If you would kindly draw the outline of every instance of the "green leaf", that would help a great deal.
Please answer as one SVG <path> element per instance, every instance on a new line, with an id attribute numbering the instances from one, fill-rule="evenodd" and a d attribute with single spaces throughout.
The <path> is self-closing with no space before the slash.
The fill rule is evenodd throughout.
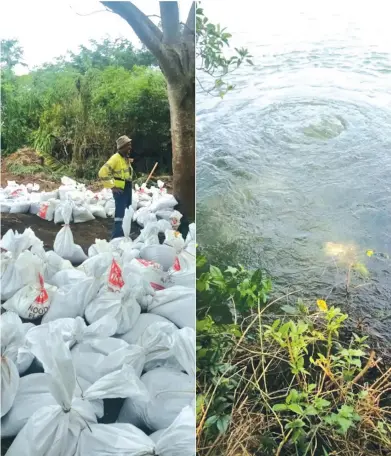
<path id="1" fill-rule="evenodd" d="M 281 310 L 288 314 L 293 315 L 297 315 L 298 313 L 298 309 L 290 305 L 285 305 L 281 307 Z"/>
<path id="2" fill-rule="evenodd" d="M 313 416 L 318 415 L 318 411 L 316 409 L 313 405 L 310 405 L 306 407 L 305 411 L 305 415 L 309 416 Z"/>
<path id="3" fill-rule="evenodd" d="M 233 267 L 228 267 L 225 272 L 229 273 L 233 275 L 235 275 L 238 271 L 238 269 Z"/>
<path id="4" fill-rule="evenodd" d="M 331 403 L 330 402 L 326 400 L 321 398 L 317 398 L 314 403 L 314 406 L 319 410 L 323 409 L 330 406 Z"/>
<path id="5" fill-rule="evenodd" d="M 210 273 L 212 278 L 215 279 L 223 279 L 223 275 L 221 271 L 218 267 L 211 265 L 210 268 Z"/>
<path id="6" fill-rule="evenodd" d="M 341 416 L 337 416 L 336 421 L 339 426 L 342 433 L 345 434 L 346 434 L 349 429 L 353 424 L 352 420 L 345 418 Z"/>
<path id="7" fill-rule="evenodd" d="M 286 423 L 288 424 L 284 427 L 287 429 L 294 429 L 304 427 L 305 425 L 304 421 L 300 419 L 296 419 L 296 420 Z"/>
<path id="8" fill-rule="evenodd" d="M 208 427 L 209 427 L 217 422 L 219 418 L 219 417 L 215 415 L 210 417 L 205 421 L 205 426 Z"/>
<path id="9" fill-rule="evenodd" d="M 295 389 L 291 389 L 286 399 L 286 403 L 289 404 L 292 402 L 296 402 L 298 399 L 299 395 L 297 390 Z"/>
<path id="10" fill-rule="evenodd" d="M 226 432 L 229 426 L 230 421 L 230 417 L 229 415 L 225 415 L 217 421 L 217 427 L 220 433 L 223 434 Z"/>
<path id="11" fill-rule="evenodd" d="M 275 404 L 272 408 L 273 410 L 277 412 L 284 411 L 288 410 L 288 406 L 285 404 Z"/>
<path id="12" fill-rule="evenodd" d="M 302 407 L 298 404 L 290 404 L 289 406 L 288 404 L 288 409 L 295 413 L 302 415 L 304 414 L 304 411 Z"/>

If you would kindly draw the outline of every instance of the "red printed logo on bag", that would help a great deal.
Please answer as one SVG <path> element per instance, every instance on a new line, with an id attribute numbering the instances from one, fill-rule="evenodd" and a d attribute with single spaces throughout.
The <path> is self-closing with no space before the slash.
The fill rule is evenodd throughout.
<path id="1" fill-rule="evenodd" d="M 11 193 L 11 196 L 18 196 L 20 195 L 22 191 L 21 189 L 18 189 L 16 190 Z"/>
<path id="2" fill-rule="evenodd" d="M 40 209 L 38 213 L 38 216 L 41 218 L 45 219 L 48 210 L 49 204 L 47 203 L 43 203 L 45 204 L 42 204 Z"/>
<path id="3" fill-rule="evenodd" d="M 150 282 L 151 287 L 155 290 L 158 291 L 163 290 L 166 288 L 161 285 L 153 282 Z"/>
<path id="4" fill-rule="evenodd" d="M 41 274 L 39 274 L 40 290 L 40 294 L 36 297 L 35 302 L 38 304 L 44 304 L 48 301 L 49 297 L 47 292 L 44 286 L 44 280 Z"/>
<path id="5" fill-rule="evenodd" d="M 180 258 L 176 257 L 173 267 L 174 271 L 178 271 L 177 272 L 181 270 L 181 266 L 179 260 L 179 259 Z"/>
<path id="6" fill-rule="evenodd" d="M 115 260 L 113 260 L 112 263 L 109 276 L 109 287 L 114 290 L 118 290 L 122 288 L 124 285 L 121 268 Z"/>
<path id="7" fill-rule="evenodd" d="M 142 259 L 138 258 L 137 261 L 146 267 L 151 266 L 155 266 L 156 264 L 155 262 Z"/>

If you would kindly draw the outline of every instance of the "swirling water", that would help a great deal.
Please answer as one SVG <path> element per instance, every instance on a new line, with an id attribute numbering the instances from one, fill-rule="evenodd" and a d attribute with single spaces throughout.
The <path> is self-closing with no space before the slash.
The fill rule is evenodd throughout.
<path id="1" fill-rule="evenodd" d="M 233 35 L 234 45 L 247 47 L 254 57 L 254 66 L 244 66 L 230 77 L 237 88 L 222 100 L 198 92 L 197 99 L 197 239 L 214 261 L 226 264 L 240 262 L 250 267 L 263 266 L 272 276 L 278 294 L 300 289 L 299 295 L 312 298 L 329 296 L 330 301 L 340 304 L 347 300 L 344 289 L 345 273 L 323 253 L 326 242 L 354 244 L 358 254 L 357 260 L 364 262 L 371 274 L 368 283 L 354 290 L 348 302 L 356 314 L 367 318 L 372 329 L 386 336 L 391 314 L 391 262 L 385 256 L 391 254 L 391 29 L 385 18 L 385 2 L 371 3 L 369 10 L 349 2 L 328 3 L 321 9 L 312 3 L 273 2 L 273 8 L 263 7 L 260 14 L 250 14 L 250 2 L 243 1 L 240 10 L 230 11 L 229 2 L 224 9 L 213 2 L 205 2 L 204 9 L 211 20 L 226 26 Z M 369 257 L 364 254 L 368 248 L 386 255 Z"/>

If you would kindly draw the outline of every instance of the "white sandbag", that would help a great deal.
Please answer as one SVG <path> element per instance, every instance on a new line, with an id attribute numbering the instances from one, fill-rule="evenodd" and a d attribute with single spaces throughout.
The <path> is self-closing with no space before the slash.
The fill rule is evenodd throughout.
<path id="1" fill-rule="evenodd" d="M 66 176 L 63 176 L 61 179 L 61 181 L 62 185 L 71 187 L 76 188 L 78 184 L 75 180 L 70 178 Z"/>
<path id="2" fill-rule="evenodd" d="M 94 424 L 82 431 L 77 447 L 76 456 L 94 456 L 98 455 L 107 456 L 111 455 L 142 456 L 152 456 L 156 455 L 163 456 L 195 456 L 196 452 L 195 431 L 196 426 L 195 419 L 194 407 L 186 406 L 180 413 L 171 425 L 166 429 L 154 433 L 156 441 L 152 435 L 148 437 L 145 433 L 136 427 L 130 424 L 119 423 L 113 424 Z"/>
<path id="3" fill-rule="evenodd" d="M 107 286 L 102 289 L 97 297 L 86 307 L 85 316 L 89 323 L 95 322 L 106 315 L 113 317 L 117 323 L 117 334 L 122 334 L 127 332 L 133 327 L 141 312 L 140 306 L 136 300 L 134 294 L 130 288 L 126 286 L 122 276 L 122 272 L 117 262 L 113 260 L 110 272 Z"/>
<path id="4" fill-rule="evenodd" d="M 169 221 L 163 219 L 159 219 L 161 220 L 158 220 L 157 225 L 159 229 L 159 233 L 164 233 L 167 231 L 165 230 L 170 230 L 172 229 L 171 224 Z"/>
<path id="5" fill-rule="evenodd" d="M 134 271 L 131 266 L 127 265 L 124 269 L 124 280 L 128 289 L 132 291 L 132 295 L 141 306 L 142 300 L 152 299 L 155 294 L 155 290 L 147 280 L 146 278 L 145 278 L 137 272 Z M 147 306 L 141 307 L 143 311 L 147 311 Z"/>
<path id="6" fill-rule="evenodd" d="M 72 264 L 68 261 L 63 259 L 53 251 L 45 252 L 44 246 L 42 241 L 37 240 L 31 248 L 31 252 L 39 258 L 42 262 L 44 281 L 52 285 L 60 286 L 52 282 L 53 277 L 59 272 L 61 271 L 73 269 Z"/>
<path id="7" fill-rule="evenodd" d="M 117 329 L 117 323 L 111 316 L 104 316 L 99 320 L 92 324 L 87 326 L 83 318 L 79 317 L 73 318 L 65 318 L 57 320 L 31 328 L 26 334 L 25 339 L 25 345 L 19 350 L 18 359 L 31 351 L 31 347 L 34 347 L 50 337 L 50 333 L 54 332 L 58 333 L 69 348 L 73 348 L 77 343 L 87 343 L 92 340 L 106 339 L 114 335 Z"/>
<path id="8" fill-rule="evenodd" d="M 96 298 L 100 288 L 100 281 L 92 277 L 87 277 L 83 280 L 73 284 L 69 284 L 59 288 L 54 293 L 49 309 L 42 319 L 42 323 L 46 323 L 61 318 L 74 318 L 83 316 L 87 305 L 94 299 Z"/>
<path id="9" fill-rule="evenodd" d="M 38 215 L 39 212 L 41 207 L 41 203 L 39 202 L 31 202 L 29 210 L 29 214 L 30 213 L 34 215 Z"/>
<path id="10" fill-rule="evenodd" d="M 24 358 L 23 362 L 19 363 L 17 359 L 19 349 L 25 343 L 25 331 L 22 322 L 16 313 L 10 312 L 6 312 L 0 316 L 1 355 L 1 415 L 2 417 L 8 413 L 12 406 L 16 395 L 19 384 L 19 373 L 25 372 L 29 367 L 33 360 L 33 356 Z"/>
<path id="11" fill-rule="evenodd" d="M 88 257 L 92 257 L 101 253 L 112 253 L 113 251 L 113 245 L 106 241 L 107 240 L 95 239 L 95 244 L 93 244 L 89 247 L 88 252 Z"/>
<path id="12" fill-rule="evenodd" d="M 151 204 L 150 208 L 151 212 L 155 212 L 163 210 L 172 209 L 178 204 L 178 203 L 174 196 L 170 194 L 165 194 L 167 195 L 164 195 L 156 201 Z"/>
<path id="13" fill-rule="evenodd" d="M 53 251 L 49 251 L 45 253 L 46 259 L 45 279 L 49 284 L 55 285 L 51 281 L 54 276 L 61 271 L 74 269 L 71 263 L 69 260 L 65 260 Z"/>
<path id="14" fill-rule="evenodd" d="M 181 220 L 183 216 L 179 211 L 176 210 L 172 212 L 172 213 L 170 216 L 170 222 L 173 230 L 178 230 L 179 226 L 180 226 Z"/>
<path id="15" fill-rule="evenodd" d="M 27 285 L 18 291 L 2 305 L 4 309 L 15 312 L 22 318 L 32 320 L 42 317 L 49 309 L 56 287 L 44 283 L 43 275 L 39 274 L 38 273 L 36 283 Z"/>
<path id="16" fill-rule="evenodd" d="M 193 403 L 183 408 L 172 424 L 166 429 L 162 433 L 157 440 L 155 454 L 163 456 L 196 456 L 196 426 L 195 405 L 193 400 Z"/>
<path id="17" fill-rule="evenodd" d="M 36 240 L 35 236 L 31 229 L 26 229 L 22 235 L 15 231 L 9 230 L 3 237 L 0 242 L 0 247 L 8 252 L 7 256 L 2 256 L 1 267 L 1 300 L 6 300 L 12 297 L 20 289 L 31 281 L 35 281 L 35 277 L 30 272 L 32 267 L 37 264 L 37 258 L 27 249 L 31 247 Z"/>
<path id="18" fill-rule="evenodd" d="M 8 230 L 5 234 L 0 240 L 0 247 L 5 250 L 11 253 L 13 258 L 16 259 L 21 253 L 30 248 L 37 239 L 33 231 L 29 227 L 23 231 L 25 232 L 19 234 L 18 231 Z"/>
<path id="19" fill-rule="evenodd" d="M 160 291 L 156 291 L 155 295 L 147 304 L 147 311 L 150 313 L 156 314 L 166 318 L 180 328 L 186 327 L 195 328 L 195 316 L 196 298 L 195 289 L 181 286 L 175 286 Z"/>
<path id="20" fill-rule="evenodd" d="M 173 212 L 173 210 L 171 209 L 166 209 L 162 210 L 156 211 L 156 214 L 157 218 L 165 220 L 169 223 L 169 228 L 167 229 L 172 229 L 172 226 L 170 220 L 171 215 Z"/>
<path id="21" fill-rule="evenodd" d="M 155 223 L 157 222 L 157 218 L 155 214 L 148 211 L 144 211 L 146 212 L 141 212 L 138 216 L 136 220 L 138 224 L 142 227 L 143 227 L 149 224 L 150 223 Z"/>
<path id="22" fill-rule="evenodd" d="M 22 454 L 28 456 L 73 456 L 76 451 L 77 442 L 83 428 L 97 422 L 95 410 L 91 402 L 100 399 L 107 398 L 130 397 L 140 398 L 144 401 L 147 394 L 146 390 L 130 366 L 125 366 L 121 371 L 117 371 L 104 377 L 83 392 L 83 399 L 77 398 L 75 394 L 76 386 L 76 376 L 70 352 L 57 333 L 50 333 L 50 338 L 33 347 L 34 354 L 44 366 L 45 372 L 49 374 L 51 382 L 51 391 L 58 405 L 41 408 L 31 416 L 12 444 L 8 451 L 7 456 L 18 456 Z"/>
<path id="23" fill-rule="evenodd" d="M 18 389 L 11 409 L 7 415 L 2 418 L 1 423 L 1 428 L 2 438 L 7 438 L 16 436 L 22 429 L 32 415 L 38 411 L 43 407 L 56 406 L 57 402 L 50 391 L 50 379 L 46 373 L 38 373 L 36 374 L 31 374 L 20 379 Z M 75 391 L 75 397 L 81 397 L 83 392 L 92 384 L 81 378 L 78 378 Z M 98 418 L 102 417 L 104 413 L 103 404 L 102 400 L 90 401 L 94 408 L 95 413 Z"/>
<path id="24" fill-rule="evenodd" d="M 129 238 L 131 233 L 131 228 L 132 220 L 134 215 L 134 211 L 132 207 L 125 209 L 124 218 L 123 217 L 122 227 L 124 235 L 125 238 Z"/>
<path id="25" fill-rule="evenodd" d="M 138 206 L 138 197 L 137 193 L 133 190 L 132 191 L 132 208 L 135 212 L 137 210 Z"/>
<path id="26" fill-rule="evenodd" d="M 132 260 L 140 257 L 140 250 L 137 245 L 136 249 L 134 243 L 129 243 L 125 244 L 121 244 L 122 251 L 123 251 L 121 260 L 121 264 L 123 267 L 132 261 Z"/>
<path id="27" fill-rule="evenodd" d="M 157 186 L 159 190 L 159 194 L 162 195 L 168 194 L 167 193 L 167 188 L 165 188 L 165 183 L 163 181 L 159 180 L 157 182 Z"/>
<path id="28" fill-rule="evenodd" d="M 9 213 L 11 208 L 11 203 L 1 202 L 0 205 L 0 213 Z"/>
<path id="29" fill-rule="evenodd" d="M 57 189 L 56 191 L 48 192 L 41 192 L 40 197 L 40 201 L 43 202 L 47 202 L 51 200 L 57 200 L 59 195 Z"/>
<path id="30" fill-rule="evenodd" d="M 54 243 L 54 251 L 60 256 L 64 259 L 68 260 L 76 264 L 81 263 L 87 259 L 87 257 L 80 246 L 74 243 L 73 235 L 69 225 L 72 212 L 72 206 L 68 201 L 63 207 L 63 216 L 65 223 L 63 227 L 56 236 Z"/>
<path id="31" fill-rule="evenodd" d="M 195 378 L 196 370 L 196 334 L 194 330 L 190 328 L 186 327 L 172 333 L 173 343 L 170 350 L 172 354 L 176 359 L 186 373 L 190 376 Z"/>
<path id="32" fill-rule="evenodd" d="M 175 249 L 176 253 L 180 253 L 184 248 L 185 244 L 185 240 L 183 238 L 181 233 L 177 231 L 170 229 L 165 232 L 165 239 L 164 244 L 170 246 Z"/>
<path id="33" fill-rule="evenodd" d="M 140 306 L 131 294 L 131 291 L 125 288 L 119 292 L 115 292 L 110 290 L 104 289 L 100 292 L 97 298 L 90 302 L 85 311 L 85 317 L 90 324 L 100 319 L 105 315 L 113 316 L 118 324 L 117 334 L 122 334 L 130 330 L 134 325 L 141 312 Z"/>
<path id="34" fill-rule="evenodd" d="M 90 221 L 95 219 L 95 217 L 94 216 L 86 205 L 81 205 L 75 204 L 73 207 L 73 212 L 72 212 L 74 223 L 81 223 Z"/>
<path id="35" fill-rule="evenodd" d="M 107 201 L 105 205 L 105 209 L 107 217 L 111 217 L 110 218 L 114 217 L 115 211 L 115 203 L 114 199 L 111 199 Z"/>
<path id="36" fill-rule="evenodd" d="M 191 241 L 195 241 L 196 239 L 196 227 L 195 223 L 191 223 L 189 226 L 189 231 L 186 237 L 185 246 L 186 247 L 188 246 Z"/>
<path id="37" fill-rule="evenodd" d="M 168 272 L 168 278 L 165 284 L 167 288 L 178 285 L 191 288 L 195 287 L 196 277 L 196 271 L 195 256 L 190 253 L 186 251 L 182 251 L 177 257 L 172 268 Z"/>
<path id="38" fill-rule="evenodd" d="M 182 339 L 175 338 L 175 334 L 179 331 L 177 327 L 171 323 L 157 322 L 149 327 L 142 333 L 137 342 L 137 344 L 144 349 L 145 355 L 145 362 L 144 371 L 146 372 L 161 367 L 171 368 L 180 371 L 182 370 L 182 364 L 178 361 L 177 353 L 180 353 L 180 347 L 177 346 L 182 343 Z M 181 361 L 187 358 L 187 350 L 186 354 L 181 356 Z"/>
<path id="39" fill-rule="evenodd" d="M 191 240 L 185 248 L 185 251 L 191 255 L 192 257 L 196 258 L 197 250 L 197 246 L 196 241 Z"/>
<path id="40" fill-rule="evenodd" d="M 88 209 L 94 217 L 101 218 L 105 219 L 107 216 L 105 208 L 98 204 L 90 204 L 88 207 Z"/>
<path id="41" fill-rule="evenodd" d="M 17 213 L 28 213 L 30 208 L 30 203 L 27 201 L 15 201 L 11 203 L 9 212 L 12 213 L 16 214 Z"/>
<path id="42" fill-rule="evenodd" d="M 34 325 L 30 324 L 23 324 L 19 316 L 14 312 L 10 311 L 3 313 L 0 317 L 1 349 L 3 355 L 13 362 L 17 368 L 19 374 L 24 374 L 30 366 L 33 360 L 33 356 L 32 355 L 24 357 L 21 359 L 18 358 L 19 349 L 25 344 L 26 334 Z"/>
<path id="43" fill-rule="evenodd" d="M 54 199 L 50 199 L 50 200 L 43 202 L 41 202 L 39 211 L 37 215 L 44 220 L 49 221 L 53 221 L 55 213 L 56 208 L 58 204 L 58 201 Z"/>
<path id="44" fill-rule="evenodd" d="M 75 456 L 94 456 L 98 455 L 107 456 L 111 455 L 136 456 L 151 456 L 156 455 L 154 442 L 142 431 L 136 427 L 129 424 L 115 423 L 117 424 L 99 424 L 91 425 L 90 429 L 86 429 L 82 431 Z"/>
<path id="45" fill-rule="evenodd" d="M 146 227 L 141 230 L 140 235 L 135 241 L 136 242 L 140 242 L 144 243 L 144 246 L 152 245 L 156 245 L 160 244 L 158 235 L 159 233 L 159 227 L 158 222 L 154 222 L 156 223 L 149 223 Z"/>
<path id="46" fill-rule="evenodd" d="M 129 264 L 124 267 L 124 273 L 126 277 L 133 272 L 135 274 L 141 275 L 143 279 L 150 283 L 151 286 L 156 290 L 161 290 L 165 288 L 164 283 L 165 278 L 166 274 L 163 270 L 163 267 L 159 264 L 155 262 L 146 260 L 139 258 L 134 258 Z"/>
<path id="47" fill-rule="evenodd" d="M 171 324 L 175 330 L 175 325 L 165 318 L 155 314 L 141 313 L 134 326 L 131 330 L 126 333 L 119 336 L 118 337 L 123 340 L 130 344 L 137 344 L 139 340 L 147 329 L 155 323 L 164 323 Z"/>
<path id="48" fill-rule="evenodd" d="M 149 209 L 146 207 L 141 207 L 137 209 L 138 210 L 134 212 L 133 217 L 133 221 L 137 221 L 138 218 L 150 213 Z"/>
<path id="49" fill-rule="evenodd" d="M 59 194 L 59 197 L 60 201 L 67 201 L 69 198 L 68 194 L 76 189 L 76 187 L 72 185 L 61 185 L 58 190 Z"/>
<path id="50" fill-rule="evenodd" d="M 51 281 L 53 285 L 59 288 L 70 285 L 76 285 L 87 278 L 85 272 L 78 269 L 73 268 L 69 269 L 65 269 L 58 272 L 53 276 Z"/>
<path id="51" fill-rule="evenodd" d="M 140 251 L 140 258 L 146 260 L 154 262 L 159 264 L 162 266 L 164 271 L 168 271 L 174 264 L 176 257 L 176 249 L 168 245 L 158 245 L 154 245 L 143 247 Z"/>
<path id="52" fill-rule="evenodd" d="M 151 201 L 139 201 L 138 204 L 138 208 L 143 208 L 147 209 L 151 205 Z"/>
<path id="53" fill-rule="evenodd" d="M 128 365 L 132 366 L 137 376 L 140 377 L 145 363 L 145 352 L 143 348 L 137 345 L 130 345 L 126 342 L 115 338 L 107 338 L 105 339 L 98 339 L 76 344 L 71 350 L 71 354 L 77 376 L 84 379 L 90 383 L 94 383 L 104 376 L 121 369 L 123 365 Z"/>
<path id="54" fill-rule="evenodd" d="M 118 260 L 118 255 L 111 252 L 107 252 L 105 253 L 101 253 L 97 255 L 93 256 L 82 263 L 77 269 L 83 272 L 88 276 L 97 278 L 101 277 L 102 281 L 107 280 L 108 274 L 112 264 L 113 259 Z"/>
<path id="55" fill-rule="evenodd" d="M 150 399 L 148 402 L 142 400 L 138 398 L 126 399 L 120 412 L 118 422 L 123 423 L 130 423 L 142 429 L 148 429 L 152 431 L 168 428 L 174 421 L 181 412 L 184 407 L 191 404 L 194 398 L 195 390 L 195 382 L 193 378 L 186 374 L 172 369 L 162 368 L 158 368 L 144 374 L 141 379 L 149 393 Z"/>
<path id="56" fill-rule="evenodd" d="M 38 192 L 40 188 L 40 185 L 35 183 L 28 183 L 26 186 L 27 190 L 31 193 L 32 192 Z"/>

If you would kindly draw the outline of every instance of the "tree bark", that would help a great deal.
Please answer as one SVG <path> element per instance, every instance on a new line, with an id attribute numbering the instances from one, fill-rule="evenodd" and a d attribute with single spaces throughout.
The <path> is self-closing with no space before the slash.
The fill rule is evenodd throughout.
<path id="1" fill-rule="evenodd" d="M 161 1 L 160 4 L 163 32 L 143 13 L 134 5 L 130 2 L 120 1 L 102 1 L 101 3 L 128 22 L 143 43 L 157 59 L 167 82 L 168 96 L 170 108 L 171 124 L 173 179 L 173 192 L 179 203 L 179 209 L 188 220 L 194 220 L 195 216 L 195 3 L 193 2 L 188 18 L 182 33 L 180 31 L 178 5 L 176 1 Z"/>
<path id="2" fill-rule="evenodd" d="M 168 94 L 170 107 L 171 123 L 172 150 L 173 156 L 172 162 L 173 170 L 173 186 L 175 196 L 179 203 L 178 209 L 191 220 L 194 220 L 195 212 L 195 103 L 194 90 L 192 87 L 168 83 Z"/>

